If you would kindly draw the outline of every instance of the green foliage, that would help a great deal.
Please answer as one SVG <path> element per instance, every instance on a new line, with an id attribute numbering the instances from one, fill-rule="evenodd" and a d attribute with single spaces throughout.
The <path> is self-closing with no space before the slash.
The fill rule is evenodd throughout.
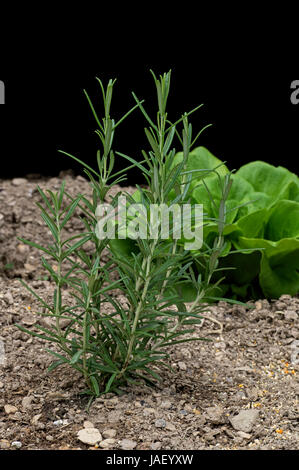
<path id="1" fill-rule="evenodd" d="M 226 289 L 226 295 L 241 297 L 258 296 L 262 295 L 268 298 L 277 298 L 283 294 L 296 295 L 299 291 L 299 177 L 282 167 L 276 167 L 261 161 L 255 161 L 241 167 L 232 177 L 232 185 L 227 202 L 227 227 L 223 230 L 229 249 L 229 253 L 225 253 L 225 257 L 220 260 L 220 267 L 233 266 L 234 270 L 227 272 L 223 293 Z M 213 176 L 207 180 L 193 191 L 192 195 L 195 201 L 203 203 L 209 216 L 215 217 L 215 206 L 211 203 L 210 194 L 214 201 L 219 201 L 221 197 L 217 177 Z M 205 238 L 208 244 L 212 243 L 217 231 L 217 224 L 211 222 L 205 229 Z M 246 249 L 257 250 L 253 253 L 246 253 Z M 233 253 L 236 248 L 242 252 Z"/>
<path id="2" fill-rule="evenodd" d="M 229 171 L 224 167 L 219 171 L 223 176 L 221 183 L 221 192 L 212 246 L 207 246 L 200 254 L 203 271 L 196 276 L 191 265 L 197 257 L 193 252 L 193 257 L 178 243 L 172 239 L 166 240 L 162 238 L 160 228 L 156 239 L 118 240 L 98 239 L 96 232 L 97 221 L 96 212 L 98 204 L 104 202 L 111 187 L 125 180 L 126 174 L 132 167 L 139 168 L 148 183 L 148 189 L 139 188 L 138 197 L 147 209 L 150 203 L 183 204 L 188 202 L 194 175 L 201 179 L 211 175 L 220 162 L 205 151 L 190 153 L 191 148 L 201 133 L 192 139 L 192 127 L 188 120 L 190 114 L 200 107 L 185 114 L 174 123 L 169 122 L 166 109 L 171 77 L 170 71 L 158 79 L 153 73 L 157 96 L 158 106 L 155 123 L 145 110 L 141 101 L 133 94 L 136 105 L 117 122 L 110 115 L 110 110 L 114 81 L 110 80 L 106 88 L 99 79 L 104 105 L 104 117 L 100 119 L 87 93 L 85 93 L 97 125 L 96 133 L 99 137 L 102 149 L 97 152 L 97 171 L 78 158 L 62 151 L 81 164 L 89 178 L 93 196 L 91 202 L 83 193 L 74 198 L 68 194 L 63 183 L 58 193 L 44 192 L 39 188 L 42 204 L 38 203 L 42 218 L 53 236 L 53 244 L 47 247 L 41 246 L 32 241 L 22 240 L 33 248 L 43 252 L 42 265 L 55 286 L 52 303 L 45 301 L 29 286 L 23 283 L 44 309 L 42 315 L 55 319 L 55 326 L 46 328 L 37 324 L 35 329 L 25 329 L 19 324 L 20 329 L 51 343 L 52 348 L 47 350 L 56 358 L 49 370 L 65 363 L 82 373 L 87 386 L 86 393 L 92 397 L 110 391 L 119 393 L 123 386 L 143 380 L 151 385 L 160 379 L 159 369 L 169 367 L 167 347 L 182 342 L 206 339 L 194 335 L 194 324 L 201 323 L 202 313 L 206 310 L 203 300 L 213 296 L 220 280 L 215 285 L 211 283 L 212 277 L 218 271 L 218 261 L 225 248 L 224 238 L 226 203 L 231 183 Z M 148 124 L 145 132 L 150 150 L 142 152 L 143 160 L 139 161 L 112 149 L 115 131 L 119 124 L 136 108 L 140 109 Z M 81 219 L 87 231 L 65 239 L 66 227 L 78 208 L 83 215 Z M 183 300 L 183 294 L 190 285 L 195 294 L 192 304 L 187 307 Z M 114 171 L 115 163 L 118 158 L 125 158 L 131 164 L 124 170 Z M 182 157 L 174 159 L 176 152 L 172 143 L 177 136 L 182 146 Z M 73 294 L 74 306 L 64 304 L 65 287 Z M 104 250 L 108 250 L 110 258 L 106 264 L 102 262 Z M 125 301 L 120 301 L 115 290 L 122 292 Z M 61 320 L 69 319 L 68 325 L 62 329 Z M 117 195 L 109 201 L 116 208 Z M 86 252 L 85 247 L 87 242 L 94 248 Z M 131 204 L 135 198 L 129 198 Z"/>
<path id="3" fill-rule="evenodd" d="M 181 181 L 186 173 L 192 176 L 187 195 L 193 203 L 203 204 L 206 215 L 204 234 L 205 247 L 213 247 L 219 231 L 219 212 L 223 199 L 223 182 L 228 174 L 232 183 L 225 201 L 225 225 L 223 229 L 225 244 L 219 258 L 219 268 L 225 269 L 225 280 L 218 287 L 218 295 L 241 299 L 265 297 L 276 298 L 283 294 L 296 295 L 299 291 L 299 178 L 284 167 L 277 167 L 261 161 L 252 162 L 241 167 L 237 172 L 230 174 L 227 166 L 203 147 L 197 147 L 190 152 L 185 171 L 179 171 Z M 131 240 L 115 240 L 112 245 L 127 256 L 138 249 Z M 199 252 L 192 252 L 194 259 L 194 269 L 202 275 L 206 270 L 200 262 L 204 262 L 205 253 L 203 249 Z M 185 283 L 181 294 L 187 302 L 195 298 L 196 292 L 191 284 Z M 183 159 L 183 152 L 177 152 L 170 168 L 175 168 Z M 220 275 L 218 271 L 213 274 L 213 282 L 219 281 Z M 134 196 L 134 200 L 140 200 L 140 195 L 138 190 Z M 173 188 L 169 199 L 174 199 L 176 194 Z M 178 244 L 182 244 L 183 240 L 179 240 Z"/>

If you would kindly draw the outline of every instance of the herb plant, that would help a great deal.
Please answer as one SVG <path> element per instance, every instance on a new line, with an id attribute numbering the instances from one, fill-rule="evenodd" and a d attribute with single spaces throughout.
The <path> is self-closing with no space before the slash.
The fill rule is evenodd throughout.
<path id="1" fill-rule="evenodd" d="M 194 170 L 188 169 L 191 147 L 196 141 L 201 132 L 193 139 L 189 115 L 199 107 L 185 114 L 174 123 L 170 122 L 166 111 L 170 85 L 171 71 L 157 78 L 152 72 L 156 89 L 158 106 L 156 120 L 152 120 L 144 108 L 143 103 L 133 94 L 136 104 L 118 123 L 110 115 L 111 103 L 115 81 L 110 80 L 107 87 L 98 79 L 102 93 L 104 106 L 104 117 L 100 119 L 87 93 L 85 93 L 97 125 L 96 132 L 100 139 L 101 149 L 97 153 L 97 171 L 78 158 L 63 152 L 81 163 L 89 179 L 92 190 L 92 201 L 84 193 L 71 198 L 63 183 L 58 193 L 39 191 L 42 203 L 38 203 L 43 220 L 53 235 L 53 244 L 46 247 L 38 245 L 33 241 L 20 240 L 43 252 L 42 264 L 55 286 L 52 304 L 45 301 L 29 286 L 21 281 L 44 309 L 38 314 L 55 319 L 55 324 L 49 328 L 36 324 L 35 330 L 18 325 L 21 330 L 50 342 L 52 347 L 47 351 L 56 357 L 49 370 L 66 363 L 81 373 L 88 388 L 84 392 L 92 397 L 111 391 L 119 393 L 123 386 L 143 380 L 151 385 L 161 378 L 159 371 L 164 367 L 169 368 L 167 348 L 178 343 L 205 339 L 196 335 L 195 328 L 206 317 L 203 299 L 212 298 L 221 279 L 212 284 L 212 278 L 218 271 L 218 261 L 225 248 L 226 204 L 231 184 L 231 174 L 226 170 L 221 181 L 221 197 L 218 205 L 213 246 L 206 246 L 200 252 L 200 265 L 204 268 L 197 275 L 192 267 L 196 254 L 184 249 L 183 245 L 170 237 L 166 240 L 161 236 L 161 226 L 155 239 L 137 238 L 132 244 L 139 249 L 130 249 L 132 240 L 112 240 L 108 237 L 101 239 L 97 236 L 97 206 L 109 198 L 109 191 L 114 185 L 124 181 L 127 173 L 133 167 L 139 169 L 148 183 L 148 188 L 138 187 L 138 196 L 147 211 L 151 203 L 177 204 L 182 205 L 189 202 Z M 112 149 L 117 126 L 137 108 L 142 112 L 149 126 L 145 130 L 150 150 L 141 152 L 144 158 L 140 161 Z M 80 217 L 85 227 L 85 232 L 67 238 L 66 226 L 78 209 L 85 215 Z M 215 173 L 216 165 L 208 167 L 196 167 L 196 174 L 201 180 Z M 190 306 L 183 301 L 183 290 L 191 284 L 196 294 Z M 176 136 L 182 147 L 182 157 L 177 164 L 173 164 L 176 153 L 173 143 Z M 120 157 L 130 162 L 125 170 L 116 170 L 115 163 Z M 73 293 L 74 305 L 65 305 L 64 296 L 65 289 Z M 121 192 L 108 200 L 115 209 Z M 108 251 L 109 259 L 106 263 L 102 262 L 104 250 Z M 85 251 L 86 242 L 93 246 L 92 253 Z M 126 194 L 129 206 L 137 199 Z M 68 319 L 67 328 L 62 328 L 61 321 Z M 125 301 L 120 301 L 117 292 L 122 292 Z M 126 253 L 123 242 L 128 242 Z"/>

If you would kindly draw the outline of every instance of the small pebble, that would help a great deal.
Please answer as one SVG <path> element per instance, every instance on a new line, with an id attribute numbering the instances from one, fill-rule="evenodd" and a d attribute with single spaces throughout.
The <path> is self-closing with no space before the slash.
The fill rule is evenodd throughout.
<path id="1" fill-rule="evenodd" d="M 294 321 L 298 320 L 299 316 L 298 315 L 295 311 L 287 310 L 284 312 L 284 316 L 285 320 L 290 321 Z"/>
<path id="2" fill-rule="evenodd" d="M 5 347 L 4 342 L 0 337 L 0 365 L 3 365 L 4 366 L 6 362 Z"/>
<path id="3" fill-rule="evenodd" d="M 24 244 L 19 244 L 18 243 L 17 248 L 18 253 L 23 254 L 27 253 L 28 251 L 28 246 Z"/>
<path id="4" fill-rule="evenodd" d="M 151 444 L 151 449 L 154 450 L 160 450 L 162 446 L 162 443 L 158 441 L 156 442 Z"/>
<path id="5" fill-rule="evenodd" d="M 32 409 L 31 408 L 31 402 L 33 401 L 34 397 L 32 396 L 27 396 L 22 399 L 22 408 L 24 411 Z"/>
<path id="6" fill-rule="evenodd" d="M 1 439 L 0 442 L 0 449 L 2 449 L 2 450 L 10 448 L 10 443 L 9 441 L 5 439 Z"/>
<path id="7" fill-rule="evenodd" d="M 123 450 L 132 450 L 136 447 L 137 443 L 137 442 L 134 441 L 129 439 L 125 439 L 121 440 L 119 444 L 120 444 L 120 448 Z"/>
<path id="8" fill-rule="evenodd" d="M 250 433 L 254 426 L 259 416 L 259 411 L 255 409 L 248 409 L 246 410 L 241 410 L 238 415 L 231 418 L 229 418 L 229 420 L 233 428 L 238 431 L 242 431 L 246 433 Z"/>
<path id="9" fill-rule="evenodd" d="M 54 427 L 55 426 L 59 426 L 68 424 L 68 420 L 66 419 L 60 419 L 53 422 Z"/>
<path id="10" fill-rule="evenodd" d="M 102 437 L 98 429 L 94 428 L 86 428 L 79 430 L 77 434 L 78 439 L 82 442 L 89 445 L 95 445 L 99 442 L 102 441 Z"/>
<path id="11" fill-rule="evenodd" d="M 8 404 L 4 406 L 5 413 L 9 415 L 9 414 L 13 414 L 17 412 L 18 410 L 18 408 L 12 405 L 11 405 Z"/>
<path id="12" fill-rule="evenodd" d="M 94 424 L 92 422 L 88 421 L 84 421 L 83 425 L 85 429 L 86 428 L 94 428 Z"/>
<path id="13" fill-rule="evenodd" d="M 22 184 L 27 184 L 27 180 L 24 178 L 13 178 L 12 181 L 12 185 L 17 186 L 24 185 Z"/>
<path id="14" fill-rule="evenodd" d="M 114 445 L 116 441 L 116 440 L 112 438 L 107 438 L 109 439 L 106 439 L 100 442 L 99 445 L 102 448 L 108 448 Z"/>
<path id="15" fill-rule="evenodd" d="M 157 419 L 155 422 L 155 427 L 160 428 L 165 428 L 166 426 L 166 421 L 163 419 Z"/>
<path id="16" fill-rule="evenodd" d="M 22 443 L 19 441 L 14 441 L 11 443 L 11 447 L 13 447 L 18 448 L 18 449 L 22 447 Z"/>
<path id="17" fill-rule="evenodd" d="M 236 434 L 240 437 L 244 439 L 248 439 L 251 438 L 251 434 L 243 432 L 244 431 L 238 431 Z"/>
<path id="18" fill-rule="evenodd" d="M 108 429 L 104 431 L 103 430 L 102 434 L 105 439 L 111 439 L 115 437 L 117 433 L 118 432 L 114 429 Z"/>

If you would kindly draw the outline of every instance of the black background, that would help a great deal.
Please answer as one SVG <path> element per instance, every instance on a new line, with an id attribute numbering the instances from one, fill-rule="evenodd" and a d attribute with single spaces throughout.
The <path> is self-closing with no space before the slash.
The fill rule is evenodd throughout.
<path id="1" fill-rule="evenodd" d="M 156 111 L 156 95 L 150 68 L 158 75 L 172 69 L 172 79 L 168 110 L 170 119 L 175 120 L 183 113 L 202 103 L 203 107 L 192 116 L 194 134 L 208 123 L 214 124 L 202 134 L 198 144 L 205 146 L 232 169 L 253 160 L 262 160 L 287 167 L 295 173 L 298 168 L 299 141 L 298 137 L 299 107 L 290 103 L 291 82 L 299 78 L 295 60 L 287 60 L 285 48 L 276 46 L 265 34 L 264 42 L 252 43 L 252 29 L 247 38 L 236 33 L 230 41 L 221 31 L 217 37 L 213 30 L 208 34 L 202 30 L 202 22 L 180 29 L 178 14 L 176 22 L 168 21 L 168 30 L 163 22 L 153 22 L 145 11 L 134 20 L 129 11 L 119 11 L 111 5 L 110 15 L 118 13 L 118 23 L 106 13 L 99 14 L 93 10 L 77 12 L 76 22 L 71 15 L 61 18 L 59 10 L 39 12 L 39 20 L 28 15 L 25 21 L 1 32 L 2 50 L 0 76 L 6 86 L 6 104 L 0 107 L 0 147 L 1 165 L 0 178 L 9 178 L 34 173 L 55 176 L 62 170 L 73 168 L 78 175 L 83 169 L 69 158 L 58 153 L 58 148 L 71 153 L 95 167 L 97 150 L 100 146 L 98 138 L 94 132 L 96 125 L 83 92 L 87 90 L 99 114 L 102 110 L 101 92 L 95 76 L 107 83 L 109 78 L 117 78 L 111 112 L 112 117 L 118 119 L 135 104 L 131 91 L 135 92 L 140 99 L 145 99 L 144 106 L 154 119 Z M 114 149 L 141 159 L 141 149 L 147 149 L 148 145 L 144 134 L 145 120 L 137 109 L 118 129 L 115 138 Z M 131 173 L 129 183 L 142 182 L 138 173 Z M 117 165 L 121 169 L 127 162 L 118 159 Z"/>

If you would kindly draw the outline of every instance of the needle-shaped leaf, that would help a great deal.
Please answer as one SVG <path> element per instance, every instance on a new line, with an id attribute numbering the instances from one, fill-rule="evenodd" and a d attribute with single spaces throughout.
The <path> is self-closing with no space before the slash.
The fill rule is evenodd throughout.
<path id="1" fill-rule="evenodd" d="M 100 121 L 94 108 L 91 100 L 86 90 L 83 90 L 86 97 L 88 101 L 90 107 L 97 123 L 99 127 L 102 131 L 103 133 L 103 127 Z"/>
<path id="2" fill-rule="evenodd" d="M 84 162 L 78 158 L 73 155 L 61 150 L 58 150 L 58 152 L 59 152 L 67 156 L 68 156 L 73 159 L 79 163 L 84 167 L 88 169 L 88 170 L 94 174 L 99 178 L 100 178 L 99 172 L 98 174 L 93 168 L 92 168 Z"/>
<path id="3" fill-rule="evenodd" d="M 68 211 L 65 217 L 61 223 L 60 224 L 60 229 L 62 229 L 66 224 L 72 216 L 81 199 L 80 195 L 70 206 Z"/>
<path id="4" fill-rule="evenodd" d="M 129 161 L 134 164 L 134 166 L 138 167 L 142 172 L 149 176 L 150 176 L 150 174 L 148 170 L 141 164 L 137 161 L 127 155 L 124 154 L 120 152 L 117 152 L 115 153 L 121 156 Z"/>

